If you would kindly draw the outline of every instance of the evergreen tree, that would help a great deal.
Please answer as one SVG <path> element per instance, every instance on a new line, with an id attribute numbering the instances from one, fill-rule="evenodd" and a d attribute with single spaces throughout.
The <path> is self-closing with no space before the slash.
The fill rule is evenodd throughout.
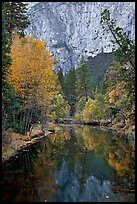
<path id="1" fill-rule="evenodd" d="M 78 94 L 78 98 L 80 98 L 84 96 L 86 97 L 86 101 L 88 100 L 88 96 L 91 94 L 89 94 L 90 84 L 89 80 L 90 76 L 89 78 L 90 75 L 88 67 L 85 61 L 83 55 L 80 62 L 80 65 L 77 71 L 77 76 L 76 89 Z"/>
<path id="2" fill-rule="evenodd" d="M 68 102 L 70 106 L 70 114 L 71 116 L 74 115 L 75 110 L 76 98 L 77 98 L 76 91 L 76 72 L 74 68 L 70 69 L 70 70 L 65 77 L 64 86 L 64 93 L 66 101 L 68 101 Z"/>
<path id="3" fill-rule="evenodd" d="M 60 68 L 58 72 L 58 79 L 61 86 L 63 92 L 64 86 L 64 79 L 62 69 Z"/>
<path id="4" fill-rule="evenodd" d="M 20 32 L 20 34 L 23 34 L 23 30 L 28 27 L 28 26 L 30 23 L 27 16 L 26 17 L 27 9 L 26 4 L 22 2 L 2 2 L 2 9 L 5 15 L 6 19 L 6 28 L 10 35 L 11 38 L 11 36 L 13 31 L 16 30 Z"/>
<path id="5" fill-rule="evenodd" d="M 112 40 L 113 45 L 114 44 L 116 44 L 120 47 L 119 48 L 117 51 L 117 56 L 119 60 L 120 61 L 126 63 L 124 62 L 129 61 L 133 68 L 134 67 L 135 69 L 135 58 L 134 60 L 135 52 L 135 44 L 133 40 L 129 39 L 129 38 L 126 32 L 123 31 L 123 29 L 116 25 L 116 21 L 115 20 L 111 18 L 111 14 L 110 14 L 109 10 L 105 9 L 101 14 L 101 21 L 100 21 L 103 26 L 104 29 L 110 32 L 111 32 L 112 36 L 113 36 L 114 40 Z"/>
<path id="6" fill-rule="evenodd" d="M 9 37 L 7 32 L 6 29 L 5 24 L 6 24 L 4 15 L 2 13 L 2 127 L 3 133 L 7 127 L 7 118 L 6 103 L 9 99 L 9 84 L 8 84 L 6 79 L 8 72 L 8 68 L 11 64 L 11 59 L 9 55 L 10 53 L 10 41 L 8 37 Z"/>
<path id="7" fill-rule="evenodd" d="M 6 91 L 7 82 L 6 81 L 6 77 L 9 71 L 8 72 L 8 68 L 11 64 L 11 59 L 9 55 L 10 53 L 10 43 L 11 45 L 9 38 L 9 36 L 6 30 L 5 24 L 6 24 L 4 15 L 2 15 L 2 90 L 3 92 Z"/>

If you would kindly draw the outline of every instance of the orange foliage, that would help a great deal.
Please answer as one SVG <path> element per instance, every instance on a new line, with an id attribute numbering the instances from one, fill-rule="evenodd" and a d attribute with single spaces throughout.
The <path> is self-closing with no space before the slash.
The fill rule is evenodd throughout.
<path id="1" fill-rule="evenodd" d="M 57 86 L 56 84 L 57 78 L 53 70 L 52 69 L 55 59 L 54 57 L 50 57 L 50 52 L 46 49 L 45 42 L 31 37 L 20 38 L 19 36 L 14 36 L 13 41 L 11 48 L 11 53 L 12 63 L 11 68 L 10 66 L 11 72 L 9 76 L 8 75 L 8 80 L 13 86 L 18 95 L 22 98 L 25 103 L 29 101 L 31 101 L 31 102 L 35 100 L 39 105 L 43 105 L 49 103 L 47 102 L 51 101 L 55 93 L 55 90 L 57 90 Z"/>

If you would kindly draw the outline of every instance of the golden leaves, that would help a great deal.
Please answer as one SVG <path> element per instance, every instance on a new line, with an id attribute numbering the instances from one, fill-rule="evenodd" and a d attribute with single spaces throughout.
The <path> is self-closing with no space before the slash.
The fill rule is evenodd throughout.
<path id="1" fill-rule="evenodd" d="M 30 36 L 29 37 L 21 38 L 18 36 L 14 36 L 13 41 L 11 48 L 11 52 L 12 64 L 10 68 L 12 73 L 8 76 L 8 80 L 13 86 L 18 95 L 24 100 L 31 99 L 35 98 L 35 99 L 39 105 L 44 105 L 48 103 L 53 97 L 55 93 L 55 89 L 57 90 L 58 88 L 56 84 L 57 78 L 53 70 L 52 69 L 54 62 L 55 58 L 54 57 L 50 57 L 50 52 L 45 48 L 46 43 L 44 41 L 36 39 Z"/>
<path id="2" fill-rule="evenodd" d="M 93 120 L 97 120 L 102 118 L 103 117 L 102 112 L 96 100 L 90 99 L 89 99 L 86 104 L 85 107 L 85 108 L 83 112 L 83 118 L 85 122 L 89 122 Z"/>

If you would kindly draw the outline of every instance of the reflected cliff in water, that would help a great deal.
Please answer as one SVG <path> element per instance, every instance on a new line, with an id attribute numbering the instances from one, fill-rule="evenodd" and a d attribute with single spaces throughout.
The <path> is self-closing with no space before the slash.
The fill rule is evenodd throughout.
<path id="1" fill-rule="evenodd" d="M 53 202 L 85 202 L 131 202 L 135 201 L 134 189 L 135 165 L 134 167 L 135 160 L 134 147 L 117 134 L 110 131 L 105 131 L 88 126 L 81 127 L 77 126 L 72 127 L 64 127 L 60 133 L 51 134 L 36 144 L 34 144 L 20 153 L 16 158 L 14 158 L 3 167 L 3 188 L 2 197 L 3 201 L 12 201 L 16 202 L 20 201 L 29 202 L 42 202 L 46 201 Z"/>

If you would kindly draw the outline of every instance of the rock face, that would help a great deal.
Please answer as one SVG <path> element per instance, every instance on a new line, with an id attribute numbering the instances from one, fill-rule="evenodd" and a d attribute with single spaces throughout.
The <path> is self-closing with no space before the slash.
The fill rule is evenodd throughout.
<path id="1" fill-rule="evenodd" d="M 135 2 L 40 2 L 31 7 L 32 8 L 28 11 L 28 15 L 32 24 L 27 28 L 26 33 L 29 34 L 33 34 L 37 38 L 41 39 L 46 40 L 48 48 L 52 54 L 56 56 L 56 62 L 55 66 L 63 69 L 64 73 L 72 67 L 76 67 L 79 65 L 80 59 L 82 55 L 86 58 L 90 56 L 95 56 L 99 53 L 101 53 L 103 47 L 103 52 L 112 52 L 112 44 L 109 42 L 112 37 L 110 33 L 103 34 L 103 30 L 100 24 L 100 14 L 105 8 L 109 9 L 117 23 L 121 27 L 128 33 L 129 37 L 134 38 L 135 34 Z"/>

